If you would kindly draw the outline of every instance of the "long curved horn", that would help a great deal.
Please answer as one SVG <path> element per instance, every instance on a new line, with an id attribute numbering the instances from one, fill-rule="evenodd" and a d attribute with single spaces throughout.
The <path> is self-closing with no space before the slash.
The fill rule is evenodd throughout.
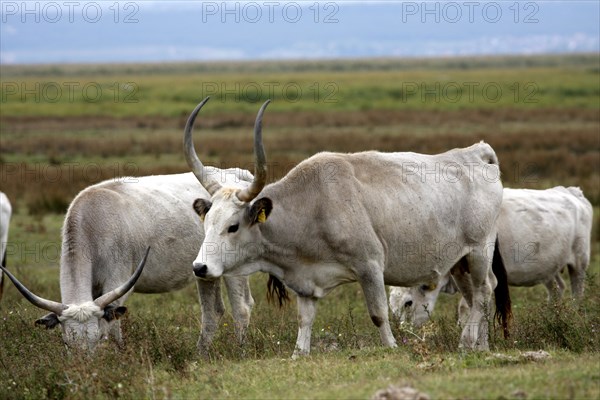
<path id="1" fill-rule="evenodd" d="M 135 284 L 141 274 L 146 263 L 147 258 L 151 247 L 148 247 L 143 258 L 139 264 L 133 275 L 129 279 L 129 280 L 119 287 L 95 299 L 94 302 L 97 306 L 103 309 L 109 304 L 121 297 L 129 291 Z"/>
<path id="2" fill-rule="evenodd" d="M 205 104 L 211 97 L 206 97 L 202 102 L 197 105 L 190 115 L 187 121 L 184 132 L 184 153 L 188 165 L 192 170 L 192 171 L 204 188 L 208 191 L 211 196 L 222 187 L 219 182 L 206 171 L 204 166 L 198 157 L 193 144 L 192 131 L 195 120 L 199 112 Z"/>
<path id="3" fill-rule="evenodd" d="M 62 303 L 57 302 L 45 299 L 38 296 L 34 294 L 21 283 L 7 270 L 4 267 L 0 266 L 0 269 L 6 274 L 16 287 L 26 299 L 34 305 L 45 310 L 52 312 L 60 316 L 67 306 Z"/>
<path id="4" fill-rule="evenodd" d="M 262 120 L 264 112 L 271 100 L 267 100 L 260 109 L 255 120 L 254 133 L 255 172 L 254 175 L 254 180 L 248 188 L 244 189 L 237 194 L 238 199 L 244 202 L 249 202 L 256 198 L 266 184 L 267 176 L 267 171 L 266 158 L 262 140 Z"/>

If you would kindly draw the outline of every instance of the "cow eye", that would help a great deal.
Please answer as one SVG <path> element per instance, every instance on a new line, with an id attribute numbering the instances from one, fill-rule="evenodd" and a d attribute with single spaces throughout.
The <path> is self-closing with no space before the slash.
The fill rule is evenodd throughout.
<path id="1" fill-rule="evenodd" d="M 429 285 L 428 285 L 424 284 L 426 285 L 421 285 L 420 289 L 424 292 L 429 291 L 430 289 Z"/>
<path id="2" fill-rule="evenodd" d="M 239 222 L 238 224 L 231 225 L 228 229 L 228 233 L 233 233 L 237 231 L 238 231 L 239 226 Z"/>

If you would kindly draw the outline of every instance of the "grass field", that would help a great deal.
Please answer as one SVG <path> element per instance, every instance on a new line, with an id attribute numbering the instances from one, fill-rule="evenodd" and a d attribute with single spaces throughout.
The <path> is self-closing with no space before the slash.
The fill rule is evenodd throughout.
<path id="1" fill-rule="evenodd" d="M 592 261 L 588 273 L 585 299 L 577 304 L 566 298 L 558 304 L 547 305 L 543 287 L 512 290 L 515 318 L 509 342 L 495 331 L 489 353 L 461 353 L 457 348 L 460 333 L 454 324 L 457 297 L 442 296 L 432 322 L 418 331 L 394 323 L 399 349 L 381 349 L 378 332 L 368 317 L 359 285 L 343 285 L 319 303 L 310 358 L 290 361 L 297 332 L 295 304 L 280 310 L 265 302 L 266 276 L 256 275 L 250 279 L 256 304 L 245 346 L 235 345 L 232 318 L 225 316 L 208 361 L 198 357 L 195 344 L 200 330 L 199 307 L 194 286 L 165 295 L 133 295 L 127 301 L 129 312 L 123 322 L 125 346 L 121 349 L 111 342 L 92 357 L 64 350 L 58 330 L 46 331 L 34 327 L 33 321 L 45 313 L 28 304 L 9 283 L 0 307 L 0 398 L 368 398 L 387 385 L 409 384 L 435 398 L 513 398 L 596 399 L 600 397 L 600 133 L 600 67 L 597 54 L 566 57 L 506 57 L 486 59 L 392 60 L 227 64 L 3 67 L 0 79 L 0 189 L 8 194 L 15 208 L 9 239 L 9 266 L 35 293 L 59 300 L 58 275 L 61 225 L 66 207 L 79 190 L 98 181 L 122 176 L 187 172 L 181 149 L 182 129 L 189 112 L 206 93 L 213 96 L 197 123 L 196 144 L 200 156 L 208 165 L 252 167 L 251 129 L 256 111 L 272 87 L 275 100 L 265 115 L 264 138 L 272 181 L 283 175 L 299 161 L 321 150 L 350 152 L 370 149 L 433 153 L 486 140 L 499 154 L 504 186 L 542 188 L 558 185 L 579 185 L 594 206 Z M 541 349 L 550 353 L 551 359 L 534 363 L 519 356 L 524 351 Z M 495 102 L 492 94 L 499 87 L 502 93 Z M 103 92 L 97 100 L 93 96 L 99 86 Z M 468 88 L 477 88 L 470 100 Z M 301 88 L 296 100 L 292 89 Z"/>
<path id="2" fill-rule="evenodd" d="M 459 110 L 511 108 L 537 109 L 551 107 L 595 109 L 599 108 L 598 64 L 597 55 L 580 55 L 569 59 L 553 57 L 537 57 L 528 62 L 516 57 L 464 60 L 428 60 L 419 64 L 413 61 L 376 60 L 369 63 L 330 61 L 324 62 L 243 64 L 226 66 L 219 64 L 173 64 L 135 67 L 130 65 L 95 67 L 34 67 L 24 70 L 19 67 L 3 66 L 1 105 L 5 116 L 39 116 L 52 117 L 91 116 L 129 117 L 143 116 L 177 117 L 189 114 L 189 105 L 208 95 L 212 95 L 217 103 L 206 109 L 206 115 L 225 113 L 256 113 L 256 104 L 272 98 L 271 112 L 289 111 L 293 112 L 330 113 L 334 111 L 405 110 Z"/>

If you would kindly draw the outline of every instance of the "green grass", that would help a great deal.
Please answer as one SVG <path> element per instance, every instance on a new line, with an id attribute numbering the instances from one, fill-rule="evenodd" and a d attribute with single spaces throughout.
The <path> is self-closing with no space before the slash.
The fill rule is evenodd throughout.
<path id="1" fill-rule="evenodd" d="M 29 215 L 28 210 L 24 207 L 14 206 L 9 233 L 9 240 L 7 246 L 7 265 L 11 270 L 19 272 L 20 268 L 34 265 L 38 268 L 53 267 L 59 266 L 61 245 L 60 234 L 64 215 L 49 213 L 42 215 Z M 53 271 L 56 278 L 58 275 L 57 271 Z"/>
<path id="2" fill-rule="evenodd" d="M 190 106 L 209 94 L 215 99 L 205 114 L 236 112 L 256 113 L 256 103 L 273 98 L 272 111 L 360 111 L 376 109 L 405 110 L 443 110 L 515 108 L 537 109 L 552 106 L 598 108 L 600 92 L 598 84 L 598 58 L 593 55 L 558 58 L 528 57 L 525 66 L 502 58 L 479 61 L 466 59 L 435 63 L 429 68 L 422 68 L 423 63 L 407 62 L 378 63 L 390 66 L 368 69 L 360 64 L 344 69 L 328 68 L 331 64 L 323 63 L 321 68 L 302 68 L 302 62 L 294 68 L 286 68 L 287 62 L 279 68 L 269 68 L 270 63 L 263 63 L 264 68 L 255 68 L 253 64 L 233 64 L 228 68 L 208 70 L 190 65 L 157 68 L 164 72 L 159 74 L 138 74 L 134 68 L 121 67 L 110 73 L 104 69 L 88 68 L 98 73 L 91 75 L 83 68 L 55 66 L 51 68 L 33 67 L 8 68 L 0 80 L 2 87 L 2 116 L 101 116 L 121 117 L 146 115 L 176 117 L 188 114 Z M 460 68 L 461 61 L 470 67 Z"/>
<path id="3" fill-rule="evenodd" d="M 368 349 L 355 351 L 346 351 L 339 354 L 321 354 L 296 362 L 286 359 L 278 359 L 258 361 L 226 362 L 210 375 L 211 367 L 192 369 L 190 376 L 177 392 L 177 396 L 209 398 L 225 397 L 236 398 L 273 398 L 360 399 L 370 398 L 378 389 L 393 385 L 409 384 L 434 398 L 513 398 L 516 391 L 524 391 L 531 398 L 594 398 L 600 394 L 597 379 L 597 356 L 574 357 L 561 351 L 553 352 L 553 360 L 539 364 L 532 362 L 518 362 L 504 366 L 490 355 L 474 354 L 453 354 L 437 359 L 431 363 L 416 363 L 404 350 Z M 156 382 L 160 394 L 160 385 L 167 382 Z M 537 374 L 540 368 L 544 369 L 545 374 Z"/>

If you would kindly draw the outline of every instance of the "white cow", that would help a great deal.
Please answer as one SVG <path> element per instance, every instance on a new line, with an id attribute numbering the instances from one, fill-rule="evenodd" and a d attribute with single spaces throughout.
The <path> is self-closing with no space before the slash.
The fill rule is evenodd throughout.
<path id="1" fill-rule="evenodd" d="M 572 294 L 576 298 L 582 296 L 585 273 L 590 261 L 590 242 L 593 212 L 592 206 L 578 187 L 559 187 L 543 190 L 515 189 L 505 188 L 501 211 L 497 222 L 498 228 L 499 250 L 506 267 L 508 284 L 512 286 L 527 287 L 543 284 L 547 287 L 549 300 L 561 298 L 566 285 L 560 275 L 562 270 L 567 267 L 570 275 Z M 450 276 L 446 275 L 436 285 L 424 285 L 410 288 L 396 287 L 391 289 L 389 302 L 393 314 L 402 321 L 410 321 L 416 326 L 420 326 L 428 320 L 440 292 L 455 293 L 456 289 Z M 463 320 L 469 308 L 462 300 L 459 306 L 460 319 Z"/>
<path id="2" fill-rule="evenodd" d="M 12 208 L 9 200 L 5 193 L 0 192 L 0 251 L 1 265 L 6 268 L 6 251 L 8 238 L 9 226 L 11 216 L 12 212 Z M 2 271 L 0 271 L 0 300 L 2 299 L 4 284 L 4 279 Z"/>
<path id="3" fill-rule="evenodd" d="M 52 312 L 36 322 L 50 328 L 62 325 L 64 342 L 92 349 L 108 332 L 120 343 L 122 339 L 118 318 L 126 311 L 125 307 L 121 307 L 128 294 L 124 291 L 122 297 L 111 299 L 109 307 L 102 312 L 103 306 L 91 313 L 66 313 L 62 310 L 67 306 L 74 310 L 85 306 L 127 281 L 131 274 L 134 262 L 142 257 L 145 248 L 151 245 L 152 251 L 144 271 L 135 285 L 134 290 L 141 293 L 158 293 L 178 290 L 196 280 L 201 305 L 202 331 L 197 346 L 204 355 L 213 338 L 224 310 L 219 281 L 207 281 L 196 279 L 189 267 L 204 237 L 202 223 L 192 209 L 192 202 L 198 198 L 210 198 L 191 172 L 180 174 L 127 178 L 106 181 L 87 188 L 78 194 L 69 207 L 63 226 L 60 273 L 61 303 L 49 302 L 33 303 Z M 225 278 L 238 337 L 241 341 L 248 323 L 253 302 L 247 278 Z M 245 188 L 253 176 L 247 171 L 238 169 L 222 170 L 210 169 L 213 178 L 238 188 Z"/>
<path id="4" fill-rule="evenodd" d="M 502 199 L 502 187 L 496 155 L 489 145 L 482 143 L 436 155 L 409 153 L 382 153 L 373 151 L 353 154 L 320 153 L 300 163 L 281 180 L 266 186 L 266 160 L 262 143 L 262 116 L 268 101 L 260 109 L 255 126 L 255 181 L 245 190 L 220 184 L 207 175 L 193 148 L 191 131 L 196 115 L 208 99 L 204 99 L 192 113 L 185 130 L 186 158 L 195 175 L 211 195 L 210 201 L 200 198 L 194 204 L 195 211 L 203 218 L 206 235 L 193 266 L 196 275 L 210 280 L 229 275 L 246 275 L 259 271 L 269 273 L 298 294 L 299 330 L 294 357 L 309 353 L 312 324 L 316 313 L 316 301 L 341 284 L 356 281 L 361 284 L 371 319 L 379 329 L 383 344 L 392 347 L 397 346 L 390 328 L 385 284 L 410 286 L 424 282 L 436 281 L 450 270 L 460 259 L 468 258 L 469 274 L 460 269 L 452 270 L 473 307 L 461 339 L 461 345 L 470 349 L 488 349 L 488 336 L 485 312 L 495 282 L 490 281 L 488 273 L 496 236 L 495 225 Z"/>

